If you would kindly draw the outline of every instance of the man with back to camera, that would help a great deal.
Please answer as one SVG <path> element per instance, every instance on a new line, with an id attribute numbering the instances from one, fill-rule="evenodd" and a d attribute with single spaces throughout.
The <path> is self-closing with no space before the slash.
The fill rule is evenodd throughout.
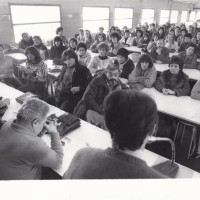
<path id="1" fill-rule="evenodd" d="M 143 152 L 146 144 L 150 136 L 154 133 L 156 129 L 157 107 L 155 102 L 151 97 L 144 93 L 133 90 L 120 90 L 112 93 L 106 98 L 104 106 L 104 113 L 106 126 L 111 134 L 112 142 L 112 148 L 108 148 L 105 150 L 87 147 L 80 150 L 76 153 L 68 169 L 63 176 L 64 179 L 119 179 L 166 178 L 166 177 L 153 169 L 147 166 L 146 162 L 143 159 Z"/>
<path id="2" fill-rule="evenodd" d="M 49 110 L 48 104 L 38 99 L 34 98 L 29 100 L 24 103 L 19 111 L 18 111 L 16 119 L 8 121 L 3 125 L 0 131 L 0 180 L 26 180 L 41 179 L 42 175 L 42 167 L 49 167 L 57 170 L 61 166 L 63 157 L 63 151 L 59 133 L 58 133 L 55 125 L 51 122 L 46 123 Z M 45 142 L 37 135 L 42 131 L 44 126 L 48 132 L 51 136 L 51 148 L 49 148 Z"/>

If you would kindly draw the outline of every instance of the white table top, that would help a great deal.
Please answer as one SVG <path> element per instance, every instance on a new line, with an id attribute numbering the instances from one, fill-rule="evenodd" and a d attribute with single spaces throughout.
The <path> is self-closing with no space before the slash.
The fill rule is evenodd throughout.
<path id="1" fill-rule="evenodd" d="M 196 69 L 183 69 L 183 72 L 186 73 L 189 77 L 189 79 L 196 80 L 200 80 L 200 71 Z M 154 63 L 154 67 L 155 66 L 157 71 L 162 72 L 169 69 L 169 65 L 167 64 L 160 64 Z"/>
<path id="2" fill-rule="evenodd" d="M 192 99 L 190 96 L 186 96 L 178 97 L 172 95 L 168 95 L 166 96 L 163 94 L 159 92 L 154 88 L 145 88 L 141 91 L 148 94 L 156 101 L 157 105 L 159 111 L 172 116 L 177 117 L 184 120 L 200 125 L 200 101 Z"/>
<path id="3" fill-rule="evenodd" d="M 81 127 L 73 131 L 66 136 L 71 140 L 68 144 L 66 139 L 62 139 L 67 144 L 63 147 L 64 151 L 64 157 L 63 164 L 60 170 L 54 170 L 63 177 L 64 172 L 68 169 L 70 163 L 75 153 L 80 149 L 87 146 L 104 149 L 111 146 L 111 141 L 110 134 L 107 132 L 84 121 L 81 121 Z M 22 105 L 16 102 L 15 98 L 23 93 L 0 82 L 0 87 L 1 95 L 5 98 L 10 98 L 10 104 L 8 109 L 4 115 L 2 119 L 6 120 L 14 118 L 17 111 Z M 167 160 L 167 159 L 145 149 L 143 158 L 147 163 L 150 166 L 160 163 Z M 200 173 L 199 173 L 181 165 L 179 165 L 179 171 L 177 174 L 177 178 L 200 178 Z M 54 113 L 59 116 L 65 112 L 53 106 L 50 106 L 50 114 Z M 43 138 L 46 143 L 50 146 L 50 138 L 47 134 Z"/>

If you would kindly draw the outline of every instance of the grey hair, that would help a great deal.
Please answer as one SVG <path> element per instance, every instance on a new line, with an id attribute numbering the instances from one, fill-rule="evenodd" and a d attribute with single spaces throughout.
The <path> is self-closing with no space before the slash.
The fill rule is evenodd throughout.
<path id="1" fill-rule="evenodd" d="M 32 122 L 35 119 L 44 119 L 44 118 L 47 114 L 49 111 L 49 105 L 45 102 L 39 99 L 35 98 L 32 98 L 26 101 L 25 101 L 20 110 L 18 111 L 17 116 L 17 120 L 24 120 L 28 122 Z"/>

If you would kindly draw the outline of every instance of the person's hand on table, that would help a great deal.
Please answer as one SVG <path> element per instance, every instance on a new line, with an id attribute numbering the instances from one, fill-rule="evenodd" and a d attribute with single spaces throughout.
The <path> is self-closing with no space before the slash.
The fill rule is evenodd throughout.
<path id="1" fill-rule="evenodd" d="M 74 94 L 80 91 L 80 87 L 72 87 L 71 90 L 72 93 Z"/>
<path id="2" fill-rule="evenodd" d="M 176 93 L 175 91 L 168 89 L 167 88 L 168 94 L 173 95 L 177 94 Z"/>
<path id="3" fill-rule="evenodd" d="M 54 133 L 58 133 L 56 125 L 53 121 L 49 121 L 49 119 L 44 125 L 45 129 L 46 127 L 47 132 L 51 134 Z"/>
<path id="4" fill-rule="evenodd" d="M 164 95 L 168 95 L 168 89 L 164 88 L 163 87 L 162 92 Z"/>

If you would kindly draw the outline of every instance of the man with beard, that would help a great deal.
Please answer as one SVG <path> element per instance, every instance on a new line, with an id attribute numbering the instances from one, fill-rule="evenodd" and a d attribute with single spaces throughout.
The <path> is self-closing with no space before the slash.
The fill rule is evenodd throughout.
<path id="1" fill-rule="evenodd" d="M 152 58 L 154 63 L 163 64 L 168 64 L 169 56 L 169 49 L 165 47 L 164 46 L 164 40 L 162 39 L 158 39 L 156 45 L 156 47 L 153 47 L 150 54 Z"/>
<path id="2" fill-rule="evenodd" d="M 119 65 L 119 64 L 116 60 L 115 62 L 108 65 L 104 73 L 100 76 L 98 76 L 94 79 L 91 82 L 88 86 L 84 94 L 82 99 L 77 106 L 74 111 L 74 114 L 83 119 L 104 129 L 105 129 L 104 120 L 104 116 L 103 103 L 106 96 L 116 90 L 119 90 L 127 88 L 125 87 L 127 86 L 123 85 L 119 79 L 120 72 Z M 83 106 L 84 108 L 84 113 L 83 110 Z"/>

